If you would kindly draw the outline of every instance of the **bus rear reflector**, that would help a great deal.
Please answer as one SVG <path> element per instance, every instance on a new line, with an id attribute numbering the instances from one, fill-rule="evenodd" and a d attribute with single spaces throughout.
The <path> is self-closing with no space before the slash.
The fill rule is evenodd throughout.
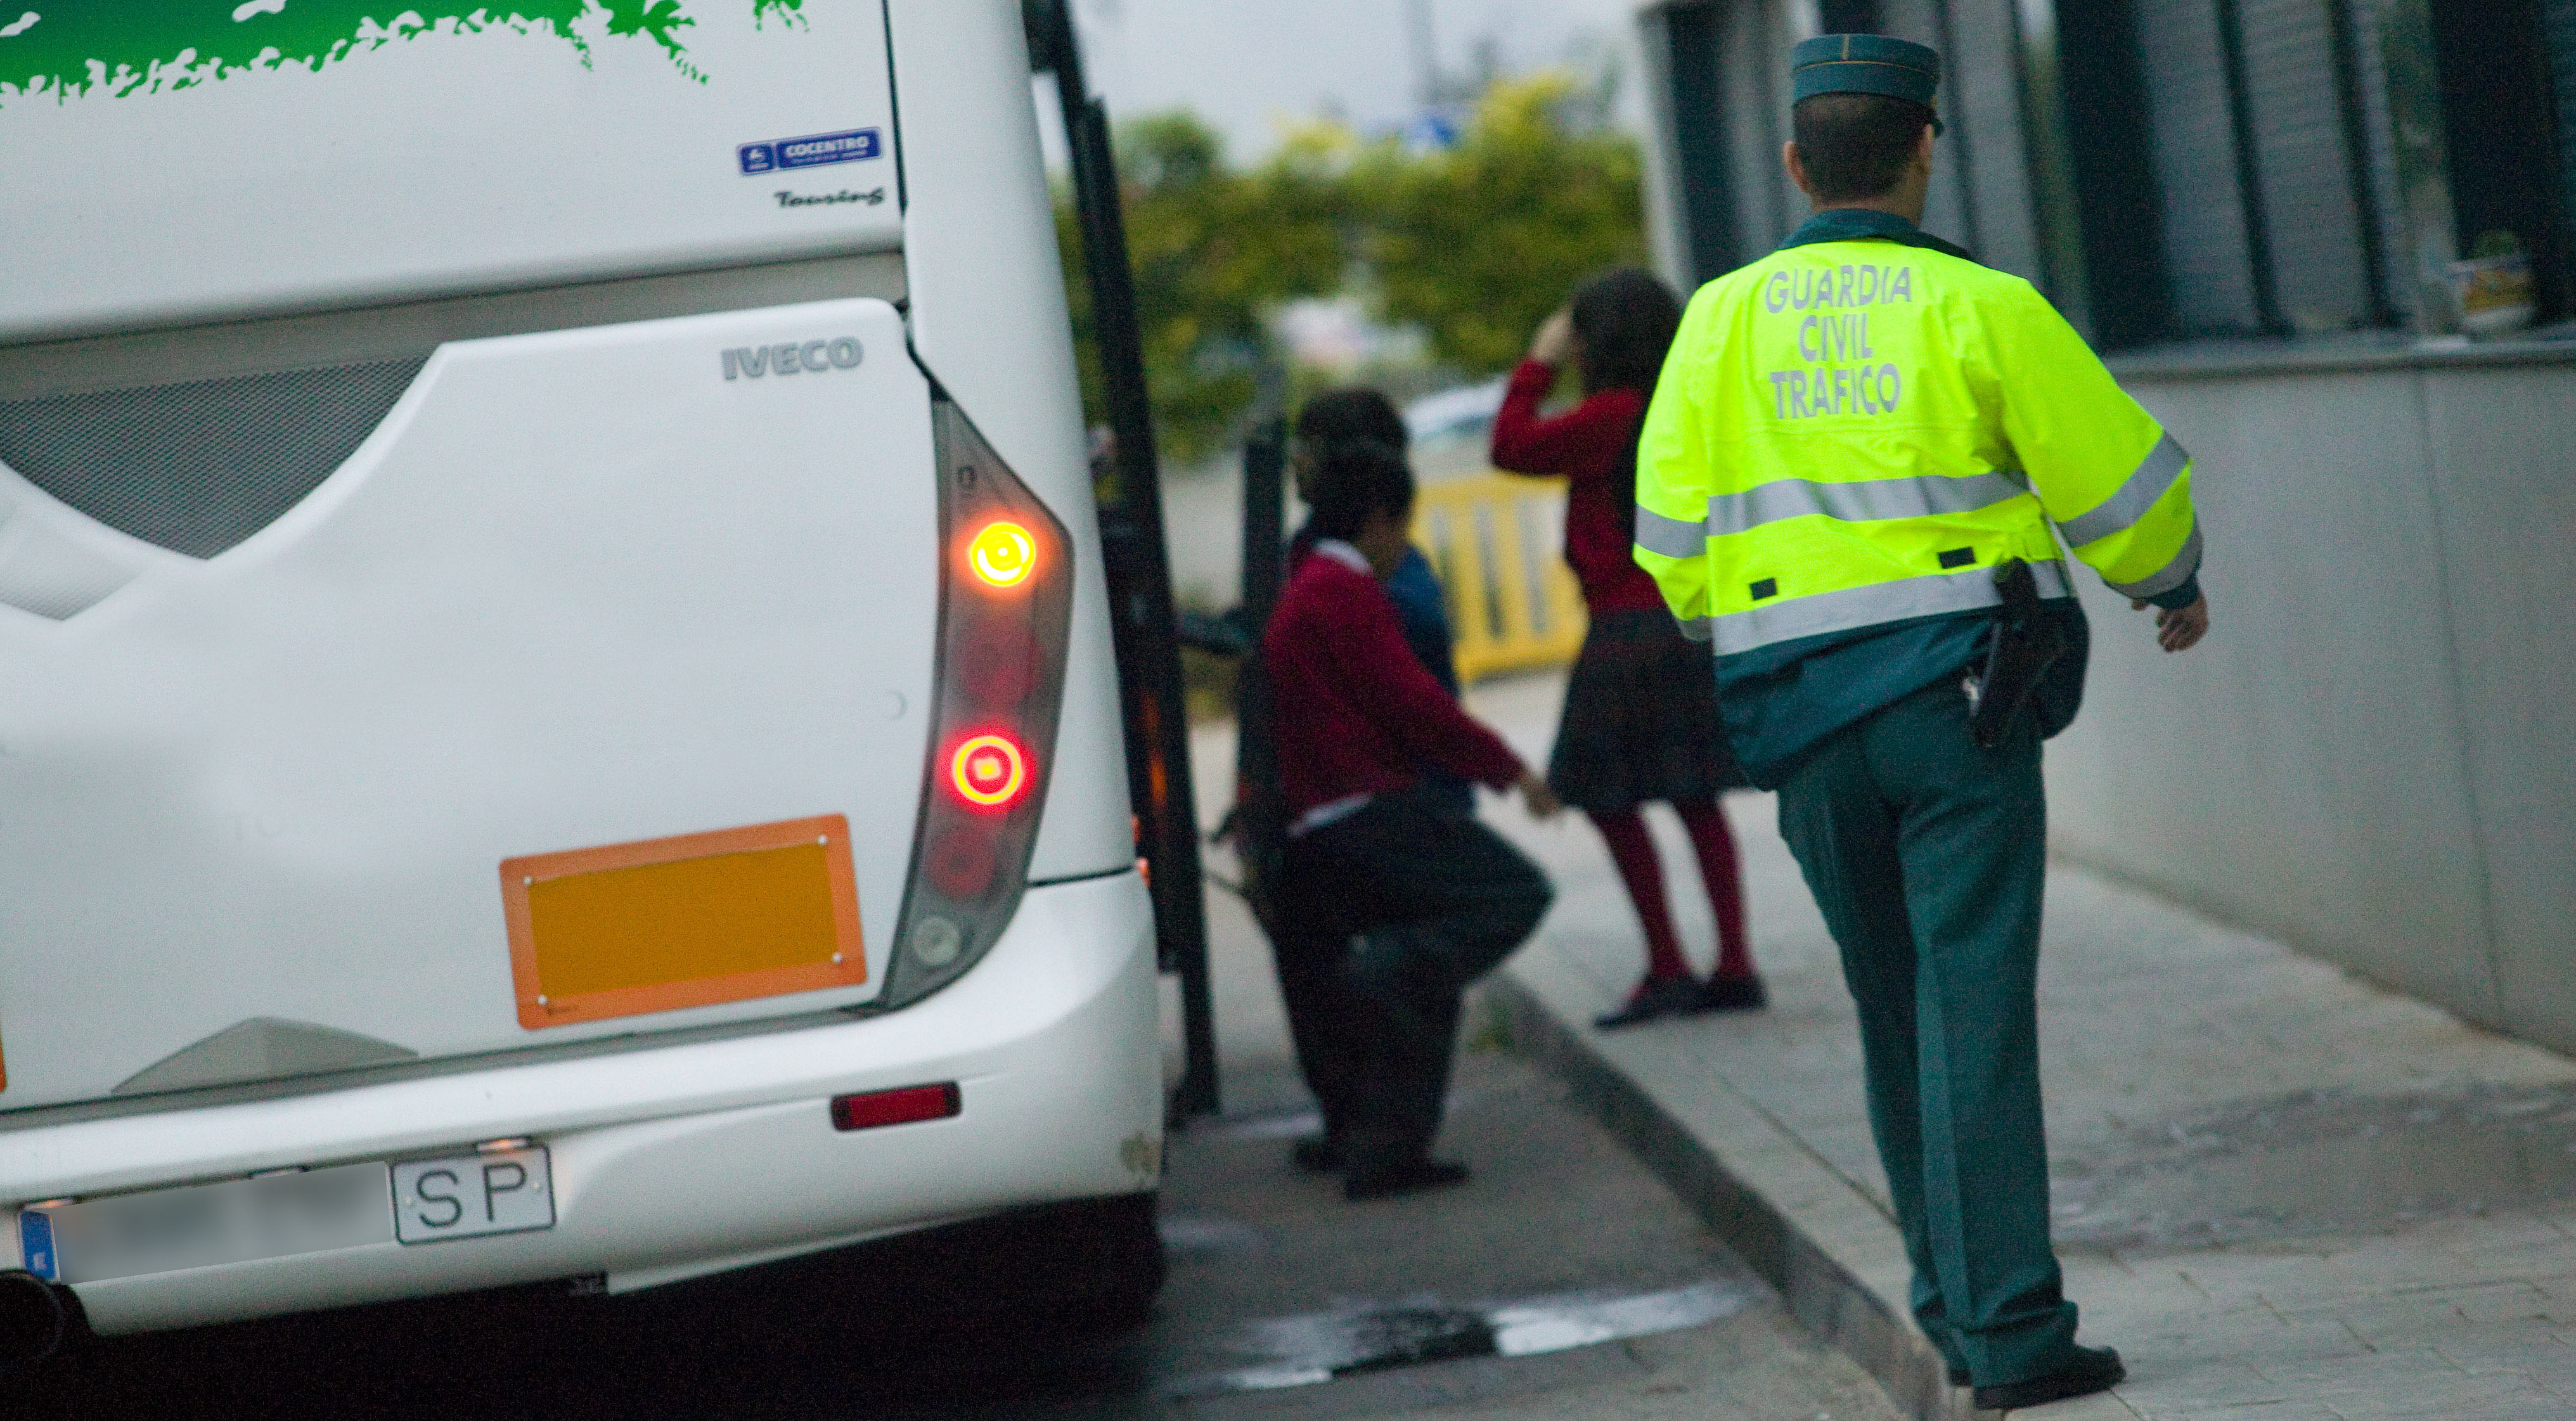
<path id="1" fill-rule="evenodd" d="M 836 1130 L 850 1131 L 954 1117 L 962 1112 L 961 1088 L 954 1082 L 915 1086 L 839 1097 L 830 1102 L 831 1119 Z"/>

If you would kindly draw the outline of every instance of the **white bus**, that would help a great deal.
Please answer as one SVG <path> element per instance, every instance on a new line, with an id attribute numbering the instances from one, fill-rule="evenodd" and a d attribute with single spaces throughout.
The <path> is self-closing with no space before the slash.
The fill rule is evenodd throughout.
<path id="1" fill-rule="evenodd" d="M 1151 914 L 1135 863 L 1108 618 L 1063 286 L 1015 0 L 245 0 L 25 0 L 0 15 L 0 1181 L 17 1292 L 61 1302 L 108 1334 L 556 1279 L 620 1292 L 1022 1206 L 1087 1200 L 1148 1294 L 1163 1115 Z M 0 1356 L 42 1345 L 26 1323 Z"/>

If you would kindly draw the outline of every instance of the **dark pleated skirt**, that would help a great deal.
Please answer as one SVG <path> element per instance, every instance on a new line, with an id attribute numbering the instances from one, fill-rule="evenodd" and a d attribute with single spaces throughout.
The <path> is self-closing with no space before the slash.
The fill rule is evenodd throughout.
<path id="1" fill-rule="evenodd" d="M 1586 812 L 1614 813 L 1650 802 L 1705 798 L 1748 783 L 1735 761 L 1720 724 L 1711 649 L 1684 637 L 1668 613 L 1658 609 L 1606 613 L 1593 618 L 1568 682 L 1563 711 L 1548 770 L 1549 785 L 1563 801 Z"/>

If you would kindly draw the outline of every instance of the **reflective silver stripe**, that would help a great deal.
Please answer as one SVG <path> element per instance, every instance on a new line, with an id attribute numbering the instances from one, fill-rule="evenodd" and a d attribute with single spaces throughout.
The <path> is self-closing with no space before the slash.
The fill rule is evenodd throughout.
<path id="1" fill-rule="evenodd" d="M 1681 619 L 1676 623 L 1684 637 L 1691 641 L 1704 644 L 1712 641 L 1713 629 L 1713 619 L 1705 616 Z"/>
<path id="2" fill-rule="evenodd" d="M 1991 567 L 1974 568 L 1793 598 L 1716 618 L 1716 652 L 1732 656 L 1779 642 L 1921 616 L 1996 606 L 2000 602 Z M 2062 563 L 2055 560 L 2031 564 L 2040 597 L 2068 597 L 2072 590 Z"/>
<path id="3" fill-rule="evenodd" d="M 2084 514 L 2058 524 L 2071 546 L 2079 547 L 2129 529 L 2155 505 L 2190 461 L 2190 455 L 2167 433 L 2126 481 L 2106 501 Z"/>
<path id="4" fill-rule="evenodd" d="M 1669 518 L 1640 506 L 1636 510 L 1635 542 L 1638 547 L 1669 557 L 1678 558 L 1698 557 L 1705 552 L 1706 524 Z"/>
<path id="5" fill-rule="evenodd" d="M 1712 496 L 1709 503 L 1709 536 L 1725 536 L 1786 519 L 1820 514 L 1844 522 L 1877 521 L 1976 511 L 2029 495 L 2027 489 L 2005 470 L 1962 477 L 1925 476 L 1852 482 L 1829 482 L 1791 478 L 1775 480 L 1742 492 Z"/>
<path id="6" fill-rule="evenodd" d="M 2185 544 L 2165 566 L 2145 579 L 2129 584 L 2110 583 L 2112 590 L 2135 599 L 2145 599 L 2173 589 L 2195 574 L 2201 562 L 2203 547 L 2200 530 L 2195 522 Z"/>

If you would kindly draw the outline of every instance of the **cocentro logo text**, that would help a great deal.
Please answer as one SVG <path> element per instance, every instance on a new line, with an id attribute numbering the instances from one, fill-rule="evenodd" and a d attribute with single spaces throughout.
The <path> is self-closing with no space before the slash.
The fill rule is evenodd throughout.
<path id="1" fill-rule="evenodd" d="M 729 381 L 738 379 L 855 368 L 861 363 L 863 351 L 859 340 L 849 337 L 741 348 L 726 349 L 721 353 L 724 378 Z"/>

